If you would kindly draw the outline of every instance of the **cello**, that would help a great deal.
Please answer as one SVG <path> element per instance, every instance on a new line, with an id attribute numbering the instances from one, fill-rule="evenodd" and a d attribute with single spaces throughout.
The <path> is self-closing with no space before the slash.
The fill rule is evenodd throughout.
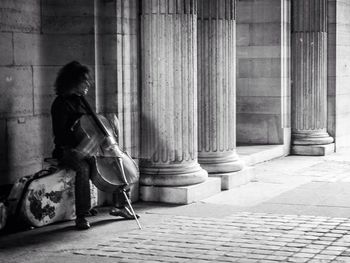
<path id="1" fill-rule="evenodd" d="M 104 116 L 96 114 L 87 101 L 84 96 L 79 96 L 85 109 L 88 114 L 83 116 L 78 120 L 80 123 L 79 127 L 75 132 L 82 138 L 81 142 L 77 148 L 77 150 L 86 155 L 92 156 L 91 175 L 91 180 L 98 189 L 105 192 L 113 192 L 122 186 L 123 194 L 140 229 L 142 229 L 126 192 L 128 187 L 139 179 L 139 172 L 138 167 L 135 162 L 126 151 L 122 151 L 117 143 L 118 129 L 108 120 Z M 114 122 L 118 121 L 114 114 Z"/>

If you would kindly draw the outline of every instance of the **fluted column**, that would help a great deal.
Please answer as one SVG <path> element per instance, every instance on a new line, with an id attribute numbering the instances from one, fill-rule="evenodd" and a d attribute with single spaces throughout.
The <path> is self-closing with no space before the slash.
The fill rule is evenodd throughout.
<path id="1" fill-rule="evenodd" d="M 319 145 L 326 145 L 332 143 L 333 139 L 327 132 L 327 0 L 292 0 L 292 11 L 293 15 L 292 20 L 292 92 L 292 111 L 292 144 L 297 146 L 300 145 L 308 146 Z"/>
<path id="2" fill-rule="evenodd" d="M 203 168 L 207 170 L 210 174 L 222 174 L 231 173 L 242 169 L 242 164 L 236 152 L 236 52 L 236 33 L 235 0 L 200 0 L 198 6 L 198 94 L 199 106 L 198 110 L 199 116 L 199 161 Z"/>
<path id="3" fill-rule="evenodd" d="M 141 8 L 141 35 L 142 107 L 142 136 L 141 149 L 142 153 L 140 167 L 141 176 L 140 181 L 142 185 L 165 186 L 182 186 L 200 183 L 205 181 L 208 173 L 198 164 L 197 127 L 197 46 L 196 42 L 197 6 L 197 0 L 180 0 L 157 1 L 143 0 Z"/>

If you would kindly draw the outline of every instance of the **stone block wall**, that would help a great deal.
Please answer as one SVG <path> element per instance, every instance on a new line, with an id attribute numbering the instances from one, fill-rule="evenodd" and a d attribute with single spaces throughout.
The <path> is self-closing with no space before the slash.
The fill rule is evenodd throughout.
<path id="1" fill-rule="evenodd" d="M 290 61 L 290 0 L 242 0 L 237 2 L 237 144 L 281 144 L 286 143 L 285 129 L 290 127 L 290 69 L 289 65 Z"/>
<path id="2" fill-rule="evenodd" d="M 346 0 L 329 0 L 328 3 L 328 82 L 328 129 L 330 134 L 335 137 L 336 148 L 350 146 L 350 109 L 349 105 L 350 97 L 350 15 L 350 2 Z"/>
<path id="3" fill-rule="evenodd" d="M 28 1 L 22 0 L 14 1 L 6 0 L 1 2 L 0 15 L 0 109 L 0 149 L 0 183 L 4 184 L 12 182 L 18 177 L 36 171 L 41 168 L 41 157 L 49 152 L 43 146 L 48 135 L 47 125 L 48 117 L 43 114 L 37 114 L 37 101 L 34 96 L 36 88 L 35 87 L 34 77 L 40 58 L 40 53 L 38 39 L 41 34 L 41 9 L 40 0 L 34 0 Z"/>
<path id="4" fill-rule="evenodd" d="M 139 28 L 138 13 L 138 0 L 111 0 L 109 1 L 96 1 L 97 5 L 96 38 L 96 53 L 97 51 L 96 63 L 98 66 L 96 71 L 98 84 L 97 97 L 97 105 L 99 112 L 106 113 L 116 113 L 120 123 L 121 133 L 119 140 L 121 146 L 131 154 L 133 158 L 138 158 L 139 154 L 140 123 L 139 114 L 140 110 L 139 95 L 138 55 L 139 45 L 137 36 Z"/>
<path id="5" fill-rule="evenodd" d="M 117 112 L 120 120 L 123 134 L 121 141 L 124 146 L 136 158 L 138 154 L 139 112 L 138 108 L 137 45 L 137 18 L 136 0 L 106 0 L 102 1 L 92 0 L 5 0 L 0 2 L 0 185 L 12 183 L 19 177 L 36 172 L 42 168 L 44 158 L 50 156 L 53 146 L 50 112 L 50 106 L 55 96 L 53 86 L 58 69 L 74 59 L 89 66 L 97 79 L 97 90 L 90 91 L 89 98 L 91 102 L 95 101 L 99 111 L 103 113 Z M 106 23 L 102 31 L 96 26 L 100 23 Z"/>
<path id="6" fill-rule="evenodd" d="M 138 0 L 108 0 L 103 1 L 95 0 L 95 11 L 96 15 L 95 24 L 95 45 L 96 67 L 95 71 L 96 77 L 96 105 L 98 112 L 104 114 L 107 118 L 115 114 L 119 120 L 120 130 L 119 143 L 122 149 L 126 150 L 134 159 L 137 163 L 140 153 L 140 105 L 138 64 L 139 64 L 139 45 L 137 36 L 139 31 L 138 10 Z M 112 196 L 99 191 L 99 203 L 112 204 Z M 132 189 L 132 200 L 138 200 L 138 188 L 136 184 Z"/>

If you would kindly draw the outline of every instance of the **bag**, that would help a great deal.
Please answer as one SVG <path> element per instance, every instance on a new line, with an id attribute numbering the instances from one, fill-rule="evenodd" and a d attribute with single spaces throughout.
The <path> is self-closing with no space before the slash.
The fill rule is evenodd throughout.
<path id="1" fill-rule="evenodd" d="M 8 217 L 13 218 L 30 226 L 39 227 L 61 221 L 74 219 L 76 217 L 75 212 L 75 196 L 74 192 L 75 176 L 75 171 L 72 170 L 60 169 L 56 167 L 50 167 L 49 169 L 40 171 L 32 176 L 26 176 L 19 179 L 13 187 L 8 198 Z M 92 206 L 97 206 L 97 190 L 92 189 Z"/>

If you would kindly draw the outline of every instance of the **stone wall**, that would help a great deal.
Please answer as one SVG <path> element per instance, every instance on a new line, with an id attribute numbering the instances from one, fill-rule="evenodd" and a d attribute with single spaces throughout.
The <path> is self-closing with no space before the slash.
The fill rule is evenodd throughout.
<path id="1" fill-rule="evenodd" d="M 107 114 L 112 113 L 116 113 L 120 123 L 121 133 L 119 140 L 122 147 L 130 153 L 132 157 L 138 158 L 140 149 L 140 113 L 139 81 L 138 68 L 139 60 L 138 33 L 139 29 L 138 12 L 138 0 L 111 0 L 109 1 L 96 1 L 98 4 L 97 8 L 96 35 L 96 63 L 98 66 L 96 70 L 97 76 L 97 106 L 99 111 Z"/>
<path id="2" fill-rule="evenodd" d="M 287 138 L 290 125 L 290 16 L 290 0 L 241 0 L 237 2 L 237 144 L 288 144 Z"/>
<path id="3" fill-rule="evenodd" d="M 328 3 L 328 82 L 328 129 L 330 134 L 335 137 L 336 148 L 350 146 L 350 109 L 349 105 L 350 97 L 350 19 L 350 2 L 346 0 L 329 0 Z"/>
<path id="4" fill-rule="evenodd" d="M 59 68 L 70 61 L 75 60 L 87 65 L 92 69 L 93 74 L 97 73 L 97 91 L 93 90 L 89 93 L 90 102 L 96 101 L 99 110 L 105 113 L 118 112 L 123 133 L 121 140 L 126 149 L 132 152 L 133 156 L 138 156 L 139 120 L 138 104 L 137 49 L 137 41 L 136 0 L 116 0 L 104 1 L 84 0 L 5 0 L 0 2 L 0 185 L 13 183 L 18 177 L 33 173 L 41 169 L 44 158 L 50 156 L 53 147 L 50 112 L 50 106 L 54 98 L 53 83 Z M 104 32 L 95 27 L 98 23 L 105 23 Z M 94 67 L 97 60 L 98 67 Z M 98 96 L 95 101 L 95 92 Z M 102 53 L 100 47 L 104 48 Z M 106 90 L 105 94 L 100 92 Z"/>
<path id="5" fill-rule="evenodd" d="M 1 46 L 0 73 L 1 78 L 0 93 L 1 101 L 0 105 L 1 118 L 0 147 L 1 151 L 0 174 L 0 180 L 1 184 L 13 182 L 17 177 L 34 172 L 41 168 L 42 157 L 50 153 L 50 120 L 48 114 L 48 105 L 52 91 L 52 85 L 47 84 L 54 66 L 52 57 L 44 58 L 45 49 L 49 48 L 58 55 L 56 43 L 48 41 L 50 26 L 43 28 L 42 25 L 45 20 L 41 13 L 48 9 L 41 10 L 41 0 L 22 0 L 14 1 L 6 0 L 1 2 L 0 17 L 0 42 Z"/>

